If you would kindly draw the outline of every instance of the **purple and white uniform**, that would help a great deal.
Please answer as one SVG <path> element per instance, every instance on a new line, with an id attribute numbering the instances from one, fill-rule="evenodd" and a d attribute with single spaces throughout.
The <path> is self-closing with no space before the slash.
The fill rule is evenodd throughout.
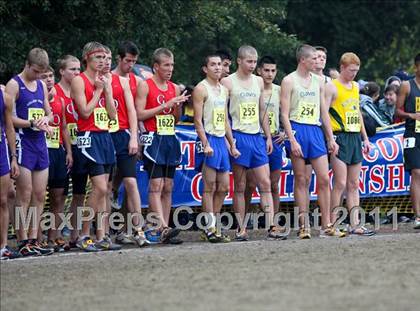
<path id="1" fill-rule="evenodd" d="M 5 109 L 5 105 L 2 91 L 0 88 L 0 177 L 10 173 L 10 167 L 9 156 L 6 138 L 5 133 L 5 121 L 4 117 Z"/>
<path id="2" fill-rule="evenodd" d="M 18 164 L 32 171 L 43 170 L 49 167 L 48 151 L 46 142 L 45 133 L 42 131 L 36 130 L 29 128 L 20 128 L 17 132 L 17 142 Z M 16 117 L 27 120 L 34 120 L 44 116 L 45 115 L 44 106 L 44 100 L 45 96 L 43 86 L 40 80 L 36 80 L 37 87 L 34 92 L 30 91 L 19 76 L 12 77 L 19 84 L 19 91 L 18 98 L 16 101 Z"/>

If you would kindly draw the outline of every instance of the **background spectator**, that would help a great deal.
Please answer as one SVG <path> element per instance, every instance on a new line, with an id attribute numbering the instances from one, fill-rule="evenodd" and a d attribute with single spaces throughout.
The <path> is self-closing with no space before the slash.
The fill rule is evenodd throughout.
<path id="1" fill-rule="evenodd" d="M 379 101 L 378 104 L 378 108 L 383 115 L 387 118 L 387 122 L 389 126 L 390 125 L 394 123 L 394 117 L 399 86 L 398 86 L 394 83 L 398 80 L 394 80 L 394 82 L 390 82 L 390 84 L 385 88 L 384 97 L 384 98 Z"/>

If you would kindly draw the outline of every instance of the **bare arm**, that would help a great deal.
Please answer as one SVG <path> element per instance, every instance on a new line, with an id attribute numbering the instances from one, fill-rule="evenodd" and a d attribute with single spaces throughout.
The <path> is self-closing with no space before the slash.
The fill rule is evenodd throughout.
<path id="1" fill-rule="evenodd" d="M 173 112 L 175 119 L 175 123 L 177 123 L 180 119 L 182 115 L 182 105 L 184 101 L 176 101 L 176 102 L 173 107 Z M 175 88 L 176 92 L 176 98 L 180 96 L 180 89 L 176 84 Z M 185 90 L 184 93 L 185 95 Z"/>
<path id="2" fill-rule="evenodd" d="M 103 83 L 103 92 L 105 99 L 106 108 L 108 115 L 109 119 L 111 119 L 115 120 L 117 116 L 117 111 L 114 102 L 112 90 L 112 74 L 108 74 L 104 76 L 100 76 L 99 78 Z M 99 84 L 96 80 L 95 82 L 95 88 Z"/>
<path id="3" fill-rule="evenodd" d="M 207 96 L 207 92 L 205 88 L 201 85 L 197 85 L 192 94 L 193 98 L 194 119 L 194 123 L 197 134 L 204 147 L 208 146 L 208 141 L 205 132 L 204 126 L 202 121 L 203 113 L 204 101 L 206 100 Z"/>
<path id="4" fill-rule="evenodd" d="M 259 77 L 258 81 L 260 86 L 260 90 L 259 105 L 259 110 L 260 112 L 259 117 L 262 128 L 266 137 L 266 138 L 271 140 L 271 133 L 269 125 L 269 120 L 267 111 L 267 107 L 265 106 L 263 93 L 264 91 L 264 87 L 262 78 Z"/>
<path id="5" fill-rule="evenodd" d="M 331 121 L 329 115 L 329 108 L 332 102 L 335 97 L 335 86 L 331 83 L 329 90 L 326 91 L 324 88 L 324 84 L 322 83 L 321 82 L 320 93 L 320 109 L 322 124 L 327 141 L 332 141 L 333 139 L 333 134 L 331 125 Z M 331 94 L 329 93 L 332 92 Z"/>
<path id="6" fill-rule="evenodd" d="M 16 101 L 18 96 L 19 88 L 18 84 L 15 80 L 11 79 L 6 85 L 5 92 L 9 95 L 10 99 L 9 98 L 12 111 L 16 110 L 15 104 L 16 106 Z M 12 115 L 12 119 L 13 125 L 16 128 L 30 128 L 31 124 L 29 120 L 19 118 L 19 117 Z"/>
<path id="7" fill-rule="evenodd" d="M 12 117 L 12 111 L 13 103 L 12 99 L 6 92 L 3 93 L 5 106 L 4 116 L 5 128 L 5 132 L 11 156 L 11 161 L 10 159 L 11 167 L 11 177 L 16 178 L 19 174 L 19 168 L 17 163 L 16 146 L 16 136 L 13 124 Z"/>
<path id="8" fill-rule="evenodd" d="M 290 101 L 293 84 L 290 78 L 286 76 L 283 80 L 281 84 L 281 117 L 284 129 L 287 136 L 291 142 L 296 141 L 292 132 L 292 129 L 289 117 L 290 111 Z"/>
<path id="9" fill-rule="evenodd" d="M 71 85 L 71 96 L 76 104 L 78 110 L 79 116 L 84 119 L 88 119 L 91 114 L 92 114 L 100 99 L 100 96 L 102 92 L 103 88 L 95 88 L 93 96 L 89 103 L 86 102 L 85 91 L 83 80 L 80 76 L 76 76 L 78 77 L 73 78 Z"/>
<path id="10" fill-rule="evenodd" d="M 129 154 L 136 154 L 138 150 L 137 132 L 138 128 L 137 123 L 137 117 L 132 94 L 130 88 L 129 84 L 129 80 L 124 78 L 120 77 L 121 84 L 123 88 L 128 118 L 130 129 L 131 134 L 128 148 L 129 150 Z"/>
<path id="11" fill-rule="evenodd" d="M 290 142 L 291 148 L 291 152 L 294 156 L 299 157 L 303 157 L 302 149 L 300 145 L 295 138 L 293 134 L 291 123 L 289 118 L 290 110 L 290 103 L 291 95 L 293 87 L 293 82 L 290 76 L 286 76 L 283 80 L 281 84 L 281 115 L 284 129 L 287 136 Z"/>
<path id="12" fill-rule="evenodd" d="M 420 120 L 420 113 L 409 113 L 404 111 L 404 105 L 407 98 L 410 92 L 410 85 L 408 81 L 407 81 L 402 82 L 402 83 L 398 93 L 396 108 L 396 113 L 395 111 L 396 116 L 406 119 L 411 119 Z"/>
<path id="13" fill-rule="evenodd" d="M 60 117 L 62 121 L 61 124 L 61 130 L 63 137 L 63 142 L 66 152 L 66 164 L 68 169 L 70 169 L 71 168 L 73 164 L 73 160 L 71 144 L 71 140 L 69 132 L 67 128 L 67 122 L 65 116 L 65 108 L 64 101 L 61 97 L 60 99 L 62 103 L 62 114 Z"/>

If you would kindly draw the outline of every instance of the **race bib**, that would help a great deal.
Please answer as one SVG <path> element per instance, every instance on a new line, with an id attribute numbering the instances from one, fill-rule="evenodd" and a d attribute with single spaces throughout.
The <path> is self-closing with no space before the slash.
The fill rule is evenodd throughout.
<path id="1" fill-rule="evenodd" d="M 44 109 L 40 108 L 29 108 L 28 111 L 28 121 L 33 120 L 35 120 L 34 121 L 42 118 L 43 116 L 44 118 L 45 113 Z M 39 131 L 39 129 L 35 128 L 32 130 Z"/>
<path id="2" fill-rule="evenodd" d="M 216 130 L 225 130 L 225 109 L 223 108 L 214 108 L 213 113 L 213 125 Z"/>
<path id="3" fill-rule="evenodd" d="M 271 134 L 275 134 L 277 131 L 277 126 L 275 118 L 275 114 L 274 112 L 270 112 L 268 113 L 269 121 L 269 125 Z"/>
<path id="4" fill-rule="evenodd" d="M 44 109 L 40 108 L 29 108 L 28 111 L 28 121 L 33 120 L 37 120 L 43 117 L 44 117 L 45 113 Z"/>
<path id="5" fill-rule="evenodd" d="M 197 142 L 196 140 L 195 147 L 196 153 L 202 153 L 204 152 L 204 148 L 203 144 L 199 139 Z"/>
<path id="6" fill-rule="evenodd" d="M 150 146 L 152 144 L 153 140 L 153 134 L 144 134 L 140 136 L 140 144 L 146 146 Z"/>
<path id="7" fill-rule="evenodd" d="M 348 132 L 360 132 L 361 127 L 360 120 L 360 115 L 358 111 L 347 111 L 345 115 L 345 130 Z"/>
<path id="8" fill-rule="evenodd" d="M 317 124 L 318 122 L 315 111 L 315 108 L 316 104 L 311 102 L 299 101 L 299 113 L 300 111 L 299 117 L 299 121 L 305 124 Z"/>
<path id="9" fill-rule="evenodd" d="M 258 111 L 257 103 L 253 102 L 242 102 L 244 103 L 240 103 L 240 123 L 243 124 L 254 124 L 259 122 L 257 113 Z"/>
<path id="10" fill-rule="evenodd" d="M 80 148 L 90 148 L 91 146 L 91 137 L 87 137 L 79 136 L 77 138 L 77 147 Z"/>
<path id="11" fill-rule="evenodd" d="M 118 116 L 116 116 L 116 119 L 110 119 L 109 122 L 109 132 L 113 133 L 119 131 L 119 123 Z"/>
<path id="12" fill-rule="evenodd" d="M 416 141 L 415 137 L 405 137 L 403 141 L 403 145 L 404 149 L 408 149 L 413 148 L 415 147 Z"/>
<path id="13" fill-rule="evenodd" d="M 420 112 L 420 97 L 419 97 L 414 98 L 416 99 L 416 112 Z M 416 120 L 415 123 L 415 132 L 418 133 L 420 132 L 420 121 Z"/>
<path id="14" fill-rule="evenodd" d="M 69 123 L 68 122 L 67 127 L 70 137 L 71 143 L 72 145 L 76 144 L 77 136 L 77 124 L 75 123 Z"/>
<path id="15" fill-rule="evenodd" d="M 46 139 L 47 145 L 48 148 L 57 149 L 59 148 L 60 144 L 60 128 L 58 127 L 51 127 L 53 131 L 52 130 L 52 135 L 47 135 Z"/>
<path id="16" fill-rule="evenodd" d="M 102 130 L 108 130 L 108 125 L 109 121 L 108 114 L 105 108 L 95 108 L 94 111 L 94 123 L 96 127 Z"/>
<path id="17" fill-rule="evenodd" d="M 175 127 L 174 129 L 175 123 L 175 119 L 173 115 L 156 115 L 156 119 L 157 133 L 160 135 L 175 135 Z"/>

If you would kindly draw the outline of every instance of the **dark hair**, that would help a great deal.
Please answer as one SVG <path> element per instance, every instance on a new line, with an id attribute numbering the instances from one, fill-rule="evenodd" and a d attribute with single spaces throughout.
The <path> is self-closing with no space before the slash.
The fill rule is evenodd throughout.
<path id="1" fill-rule="evenodd" d="M 208 53 L 202 60 L 202 64 L 201 65 L 202 67 L 206 67 L 210 58 L 213 57 L 218 57 L 222 59 L 220 55 L 216 52 L 212 53 Z"/>
<path id="2" fill-rule="evenodd" d="M 119 44 L 117 53 L 120 57 L 122 60 L 126 55 L 127 54 L 131 54 L 135 56 L 136 56 L 139 54 L 139 50 L 135 44 L 131 41 L 125 41 Z"/>
<path id="3" fill-rule="evenodd" d="M 314 48 L 318 51 L 323 51 L 326 55 L 327 53 L 327 49 L 325 47 L 321 46 L 314 46 Z"/>
<path id="4" fill-rule="evenodd" d="M 385 89 L 384 94 L 385 94 L 389 92 L 395 92 L 393 93 L 398 94 L 399 88 L 397 85 L 393 85 L 392 84 L 388 85 Z"/>
<path id="5" fill-rule="evenodd" d="M 264 64 L 272 64 L 276 65 L 276 61 L 275 60 L 272 56 L 266 55 L 261 57 L 258 63 L 258 67 L 260 68 L 263 67 Z"/>
<path id="6" fill-rule="evenodd" d="M 415 56 L 414 60 L 414 64 L 417 65 L 419 62 L 420 64 L 420 53 L 419 53 Z"/>
<path id="7" fill-rule="evenodd" d="M 230 53 L 226 50 L 220 49 L 215 52 L 216 55 L 220 56 L 221 60 L 224 61 L 222 60 L 227 60 L 232 61 L 232 57 Z"/>
<path id="8" fill-rule="evenodd" d="M 368 96 L 372 97 L 380 92 L 380 86 L 375 82 L 367 82 L 360 91 L 360 93 Z"/>

